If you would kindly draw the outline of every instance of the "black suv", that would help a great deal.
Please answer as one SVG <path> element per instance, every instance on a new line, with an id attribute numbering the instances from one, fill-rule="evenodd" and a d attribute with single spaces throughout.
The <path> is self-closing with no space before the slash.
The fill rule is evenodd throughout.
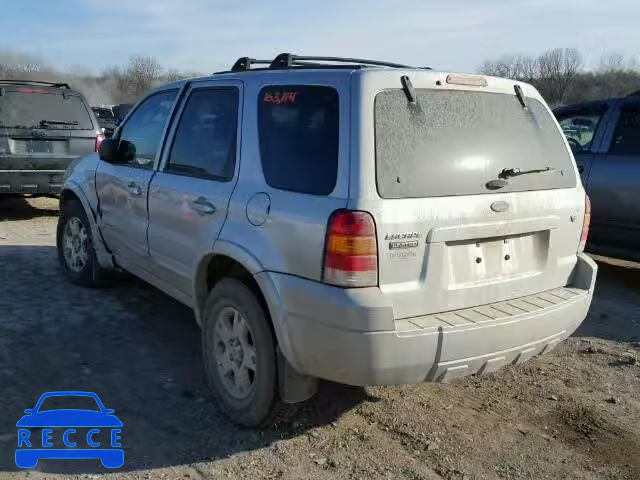
<path id="1" fill-rule="evenodd" d="M 104 136 L 85 98 L 78 92 L 71 89 L 68 84 L 30 81 L 8 80 L 0 80 L 0 194 L 47 194 L 58 193 L 64 180 L 65 170 L 74 159 L 97 150 Z"/>

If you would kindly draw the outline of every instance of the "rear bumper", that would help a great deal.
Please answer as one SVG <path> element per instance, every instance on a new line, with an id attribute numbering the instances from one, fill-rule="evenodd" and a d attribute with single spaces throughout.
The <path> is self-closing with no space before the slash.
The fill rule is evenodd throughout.
<path id="1" fill-rule="evenodd" d="M 55 194 L 59 193 L 64 182 L 65 170 L 0 170 L 0 194 L 7 194 L 11 193 L 18 194 Z"/>
<path id="2" fill-rule="evenodd" d="M 378 289 L 343 290 L 285 275 L 269 274 L 278 288 L 291 348 L 290 362 L 301 373 L 342 383 L 357 385 L 416 383 L 424 381 L 445 381 L 466 375 L 492 372 L 504 365 L 520 363 L 536 355 L 546 353 L 575 330 L 585 318 L 591 302 L 597 268 L 594 261 L 580 254 L 568 288 L 562 288 L 512 301 L 436 315 L 394 321 L 393 312 Z M 391 325 L 386 329 L 379 329 L 380 325 Z M 374 328 L 363 329 L 364 324 Z"/>

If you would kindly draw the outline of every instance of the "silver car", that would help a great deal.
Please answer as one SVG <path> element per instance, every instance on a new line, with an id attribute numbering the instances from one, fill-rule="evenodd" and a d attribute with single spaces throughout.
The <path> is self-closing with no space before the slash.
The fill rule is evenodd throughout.
<path id="1" fill-rule="evenodd" d="M 597 267 L 583 252 L 589 225 L 589 206 L 571 151 L 554 117 L 536 90 L 528 84 L 483 76 L 446 73 L 374 61 L 282 54 L 262 68 L 261 61 L 242 57 L 229 72 L 163 85 L 142 99 L 99 151 L 76 164 L 64 184 L 57 238 L 60 262 L 68 278 L 82 286 L 104 285 L 113 269 L 129 271 L 193 308 L 202 332 L 202 348 L 207 378 L 222 409 L 237 423 L 249 426 L 267 425 L 316 392 L 317 378 L 358 385 L 445 381 L 466 375 L 487 373 L 549 351 L 578 327 L 590 307 Z"/>
<path id="2" fill-rule="evenodd" d="M 573 151 L 584 186 L 593 202 L 591 231 L 587 250 L 594 253 L 640 261 L 640 206 L 637 194 L 640 184 L 640 90 L 626 97 L 590 102 L 562 107 L 554 112 Z"/>

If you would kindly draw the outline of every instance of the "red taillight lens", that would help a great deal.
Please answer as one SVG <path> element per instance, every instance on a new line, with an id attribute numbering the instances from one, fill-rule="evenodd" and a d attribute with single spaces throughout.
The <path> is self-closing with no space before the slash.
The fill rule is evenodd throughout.
<path id="1" fill-rule="evenodd" d="M 98 134 L 96 138 L 95 145 L 95 152 L 98 152 L 101 144 L 105 139 L 106 138 L 104 134 Z"/>
<path id="2" fill-rule="evenodd" d="M 583 252 L 585 248 L 587 242 L 590 224 L 591 212 L 591 203 L 589 197 L 585 194 L 585 207 L 584 214 L 583 223 L 578 251 L 579 252 Z"/>
<path id="3" fill-rule="evenodd" d="M 324 270 L 324 282 L 343 287 L 356 287 L 375 286 L 378 282 L 378 264 L 375 222 L 369 213 L 361 211 L 337 210 L 331 216 L 329 220 L 325 249 Z"/>

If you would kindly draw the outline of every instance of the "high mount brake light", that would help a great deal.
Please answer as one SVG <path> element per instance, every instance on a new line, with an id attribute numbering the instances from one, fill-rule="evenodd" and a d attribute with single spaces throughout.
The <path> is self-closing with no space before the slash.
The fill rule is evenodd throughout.
<path id="1" fill-rule="evenodd" d="M 471 86 L 487 87 L 488 83 L 487 81 L 483 76 L 467 75 L 463 75 L 451 74 L 446 77 L 446 83 L 449 84 Z"/>

